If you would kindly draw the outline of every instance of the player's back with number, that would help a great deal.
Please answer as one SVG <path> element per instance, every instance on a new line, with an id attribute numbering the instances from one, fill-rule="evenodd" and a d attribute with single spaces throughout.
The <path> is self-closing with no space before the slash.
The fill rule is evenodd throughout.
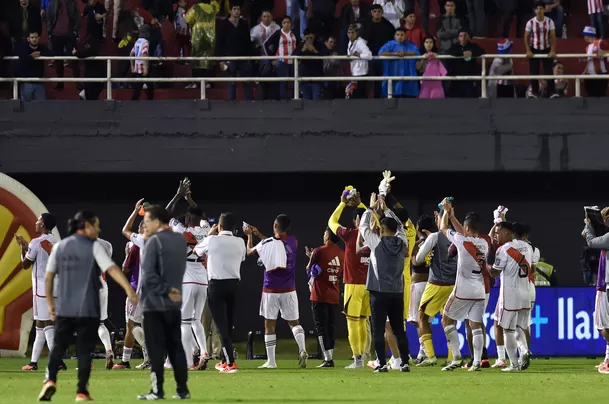
<path id="1" fill-rule="evenodd" d="M 458 252 L 457 269 L 457 273 L 455 285 L 455 294 L 457 298 L 467 300 L 485 300 L 485 290 L 483 272 L 485 270 L 487 254 L 489 253 L 489 244 L 483 237 L 476 237 L 466 236 L 451 229 L 447 234 L 448 239 L 454 244 Z"/>
<path id="2" fill-rule="evenodd" d="M 533 259 L 533 252 L 532 248 L 527 242 L 520 240 L 513 240 L 501 246 L 497 252 L 495 263 L 494 267 L 502 269 L 501 276 L 501 284 L 499 301 L 506 310 L 512 311 L 530 308 L 530 301 L 528 293 L 528 277 L 530 270 L 530 264 Z"/>

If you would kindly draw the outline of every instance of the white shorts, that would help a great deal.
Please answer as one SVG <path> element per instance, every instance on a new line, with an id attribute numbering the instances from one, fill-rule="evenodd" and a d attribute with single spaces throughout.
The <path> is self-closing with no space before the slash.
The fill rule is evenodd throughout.
<path id="1" fill-rule="evenodd" d="M 35 296 L 34 294 L 33 299 L 33 310 L 34 320 L 41 321 L 50 321 L 51 319 L 48 309 L 47 299 L 43 297 Z"/>
<path id="2" fill-rule="evenodd" d="M 529 317 L 528 324 L 529 326 L 532 325 L 532 311 L 534 310 L 536 298 L 536 288 L 534 283 L 530 282 L 529 283 L 528 292 L 530 303 Z"/>
<path id="3" fill-rule="evenodd" d="M 482 323 L 483 321 L 485 306 L 485 300 L 465 300 L 457 298 L 452 292 L 444 308 L 444 315 L 453 320 L 462 321 L 468 319 L 474 322 Z"/>
<path id="4" fill-rule="evenodd" d="M 607 300 L 606 292 L 602 291 L 597 291 L 596 293 L 595 312 L 594 325 L 597 330 L 609 329 L 609 304 Z"/>
<path id="5" fill-rule="evenodd" d="M 183 284 L 182 291 L 182 295 L 183 297 L 181 311 L 183 320 L 191 319 L 192 320 L 201 321 L 203 311 L 207 298 L 207 285 L 203 285 L 191 283 Z"/>
<path id="6" fill-rule="evenodd" d="M 108 317 L 108 289 L 106 288 L 101 288 L 99 292 L 100 304 L 100 321 L 105 321 Z"/>
<path id="7" fill-rule="evenodd" d="M 423 295 L 427 282 L 420 282 L 416 283 L 412 283 L 410 287 L 410 301 L 407 322 L 418 323 L 418 315 L 421 299 Z M 433 317 L 429 317 L 429 323 L 431 324 L 433 321 Z"/>
<path id="8" fill-rule="evenodd" d="M 528 326 L 529 314 L 530 310 L 522 310 L 512 311 L 506 310 L 501 307 L 498 308 L 500 309 L 496 310 L 498 318 L 498 324 L 505 330 L 515 330 L 518 328 L 526 329 Z"/>
<path id="9" fill-rule="evenodd" d="M 287 321 L 294 321 L 299 319 L 299 315 L 298 300 L 296 291 L 292 291 L 285 293 L 271 293 L 263 292 L 262 295 L 260 309 L 260 315 L 266 319 L 271 320 L 276 320 L 281 312 L 281 318 Z"/>
<path id="10" fill-rule="evenodd" d="M 125 312 L 126 318 L 126 322 L 132 321 L 135 323 L 142 324 L 143 320 L 143 314 L 141 308 L 141 304 L 133 304 L 127 297 L 126 301 Z"/>

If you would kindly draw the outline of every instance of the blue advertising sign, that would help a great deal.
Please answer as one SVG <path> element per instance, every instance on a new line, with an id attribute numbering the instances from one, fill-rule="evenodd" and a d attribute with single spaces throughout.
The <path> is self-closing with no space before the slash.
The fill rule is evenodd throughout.
<path id="1" fill-rule="evenodd" d="M 594 288 L 559 288 L 541 287 L 537 289 L 535 306 L 532 310 L 531 341 L 531 351 L 537 356 L 604 356 L 606 341 L 594 326 L 594 311 L 596 292 Z M 490 297 L 484 318 L 486 333 L 486 345 L 490 356 L 496 356 L 496 348 L 493 315 L 499 293 L 499 288 L 492 288 Z M 432 325 L 432 335 L 436 356 L 447 356 L 446 338 L 438 314 Z M 464 323 L 458 321 L 457 326 L 462 354 L 466 356 L 470 354 L 466 339 L 466 328 Z M 419 349 L 418 338 L 415 328 L 408 324 L 408 335 L 411 348 L 411 355 L 415 356 Z"/>

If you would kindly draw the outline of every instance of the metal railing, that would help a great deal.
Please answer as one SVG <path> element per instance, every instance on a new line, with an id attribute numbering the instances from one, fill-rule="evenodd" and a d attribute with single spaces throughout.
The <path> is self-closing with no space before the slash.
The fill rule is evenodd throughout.
<path id="1" fill-rule="evenodd" d="M 349 76 L 305 77 L 299 76 L 299 63 L 304 60 L 341 60 L 348 61 L 365 60 L 358 57 L 350 56 L 282 56 L 228 57 L 151 57 L 145 58 L 113 56 L 101 56 L 83 59 L 68 56 L 60 57 L 40 57 L 39 60 L 66 61 L 89 61 L 93 60 L 106 61 L 106 77 L 94 78 L 55 77 L 51 78 L 0 78 L 0 82 L 13 82 L 13 99 L 19 99 L 19 83 L 45 83 L 49 82 L 70 83 L 106 83 L 106 100 L 113 100 L 113 83 L 133 83 L 137 82 L 152 83 L 200 83 L 200 99 L 206 100 L 206 83 L 229 82 L 281 82 L 290 81 L 294 83 L 294 99 L 300 99 L 300 82 L 369 81 L 388 81 L 388 93 L 387 98 L 393 98 L 393 81 L 479 81 L 481 86 L 481 98 L 487 98 L 487 84 L 489 80 L 552 80 L 556 79 L 575 80 L 575 97 L 581 97 L 581 80 L 609 79 L 609 74 L 593 75 L 582 74 L 552 75 L 529 75 L 487 76 L 487 59 L 499 58 L 520 59 L 528 58 L 523 54 L 485 54 L 480 57 L 481 62 L 481 74 L 477 76 Z M 144 78 L 134 77 L 112 77 L 112 61 L 130 61 L 132 60 L 158 62 L 173 61 L 213 61 L 217 62 L 248 61 L 292 60 L 294 67 L 294 77 L 289 77 L 181 77 L 148 77 Z M 386 60 L 423 59 L 423 56 L 376 56 L 371 60 Z M 590 56 L 586 54 L 558 54 L 556 58 L 566 59 L 575 58 L 587 60 Z M 437 54 L 436 59 L 460 59 L 455 57 Z M 534 55 L 533 58 L 547 58 L 549 55 Z M 18 57 L 8 57 L 4 60 L 18 60 Z"/>

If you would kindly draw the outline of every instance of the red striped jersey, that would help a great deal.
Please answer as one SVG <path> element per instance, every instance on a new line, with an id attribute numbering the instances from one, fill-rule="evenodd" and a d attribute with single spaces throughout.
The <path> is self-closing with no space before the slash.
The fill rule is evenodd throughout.
<path id="1" fill-rule="evenodd" d="M 131 55 L 137 57 L 149 57 L 149 41 L 143 38 L 139 38 L 134 45 Z M 141 60 L 135 60 L 133 73 L 142 74 L 144 73 L 144 66 L 145 62 Z"/>
<path id="2" fill-rule="evenodd" d="M 296 47 L 297 43 L 296 37 L 292 32 L 286 33 L 281 29 L 279 43 L 277 51 L 276 56 L 290 56 L 294 51 Z M 283 63 L 293 64 L 293 60 L 284 59 Z"/>
<path id="3" fill-rule="evenodd" d="M 603 11 L 603 4 L 602 0 L 587 0 L 588 9 L 588 13 L 591 14 L 598 13 L 602 13 Z"/>
<path id="4" fill-rule="evenodd" d="M 550 40 L 550 32 L 555 30 L 555 25 L 552 19 L 544 17 L 543 21 L 540 21 L 535 17 L 527 22 L 525 30 L 530 34 L 530 45 L 532 49 L 541 50 L 545 50 L 550 49 L 551 45 Z"/>
<path id="5" fill-rule="evenodd" d="M 31 240 L 28 246 L 28 250 L 25 256 L 26 259 L 32 262 L 32 292 L 35 296 L 44 298 L 46 297 L 45 286 L 45 277 L 47 264 L 52 248 L 57 242 L 57 240 L 53 234 L 44 234 Z"/>

